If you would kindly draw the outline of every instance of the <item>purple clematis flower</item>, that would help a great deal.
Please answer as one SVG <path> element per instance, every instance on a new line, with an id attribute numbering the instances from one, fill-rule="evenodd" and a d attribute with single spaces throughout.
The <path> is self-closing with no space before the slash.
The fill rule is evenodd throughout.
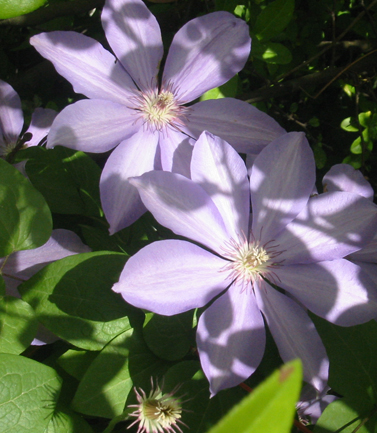
<path id="1" fill-rule="evenodd" d="M 109 158 L 104 168 L 100 183 L 101 201 L 112 234 L 136 221 L 145 210 L 136 189 L 128 182 L 128 178 L 155 169 L 162 169 L 188 175 L 193 142 L 205 128 L 223 137 L 242 152 L 258 153 L 266 144 L 285 132 L 272 118 L 247 103 L 230 98 L 200 102 L 189 107 L 185 106 L 210 89 L 222 85 L 242 69 L 249 56 L 251 41 L 247 24 L 226 12 L 217 12 L 194 19 L 182 27 L 174 37 L 166 59 L 161 81 L 157 78 L 163 54 L 163 45 L 159 26 L 155 18 L 141 0 L 106 0 L 102 15 L 102 22 L 107 39 L 116 57 L 106 50 L 96 41 L 79 33 L 58 31 L 34 36 L 30 42 L 44 57 L 52 61 L 58 72 L 73 84 L 74 90 L 87 96 L 91 100 L 81 100 L 65 108 L 58 116 L 48 137 L 48 147 L 60 145 L 88 152 L 105 152 L 119 145 Z"/>
<path id="2" fill-rule="evenodd" d="M 377 316 L 377 296 L 369 292 L 370 279 L 359 277 L 360 268 L 342 257 L 361 248 L 376 229 L 377 215 L 375 206 L 368 200 L 355 194 L 343 192 L 328 193 L 309 199 L 315 183 L 315 164 L 312 152 L 303 133 L 289 133 L 273 141 L 255 159 L 248 182 L 245 164 L 232 147 L 222 140 L 204 132 L 194 146 L 191 168 L 191 180 L 172 172 L 154 171 L 130 180 L 138 189 L 145 205 L 160 223 L 179 235 L 193 240 L 196 244 L 181 240 L 164 240 L 150 244 L 128 260 L 118 282 L 113 288 L 129 303 L 162 315 L 173 315 L 211 303 L 200 317 L 197 332 L 197 343 L 202 366 L 209 380 L 212 394 L 241 382 L 253 373 L 263 357 L 265 342 L 264 319 L 268 325 L 284 362 L 300 356 L 304 367 L 304 379 L 320 391 L 324 388 L 328 375 L 328 361 L 324 347 L 306 309 L 336 324 L 347 326 L 365 322 Z M 252 218 L 250 218 L 250 198 L 252 206 Z"/>
<path id="3" fill-rule="evenodd" d="M 0 157 L 4 158 L 17 148 L 29 147 L 38 145 L 47 135 L 53 121 L 57 114 L 55 110 L 47 109 L 37 108 L 32 115 L 31 123 L 24 135 L 22 132 L 24 121 L 20 98 L 16 91 L 7 83 L 0 80 Z"/>

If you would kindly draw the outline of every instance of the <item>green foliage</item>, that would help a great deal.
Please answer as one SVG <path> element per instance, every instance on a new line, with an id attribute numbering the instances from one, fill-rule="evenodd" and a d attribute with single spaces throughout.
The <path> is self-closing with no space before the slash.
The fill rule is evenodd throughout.
<path id="1" fill-rule="evenodd" d="M 0 297 L 0 332 L 1 336 L 0 341 L 0 352 L 4 353 L 19 354 L 29 347 L 30 344 L 36 335 L 38 324 L 33 311 L 29 304 L 20 299 L 9 296 Z"/>
<path id="2" fill-rule="evenodd" d="M 107 344 L 90 365 L 79 384 L 77 391 L 72 402 L 72 408 L 81 413 L 88 415 L 112 418 L 123 413 L 128 396 L 134 385 L 147 389 L 150 385 L 150 377 L 162 376 L 166 369 L 165 362 L 155 357 L 145 344 L 140 333 L 135 330 L 128 330 L 120 334 Z"/>
<path id="3" fill-rule="evenodd" d="M 234 407 L 229 414 L 220 421 L 209 433 L 227 433 L 233 431 L 239 433 L 290 433 L 296 403 L 298 399 L 302 380 L 302 368 L 300 360 L 296 360 L 285 365 L 279 370 L 274 373 L 239 404 Z"/>
<path id="4" fill-rule="evenodd" d="M 151 351 L 161 358 L 170 361 L 178 360 L 184 357 L 188 352 L 191 345 L 195 344 L 194 334 L 192 329 L 193 315 L 191 311 L 171 317 L 148 313 L 143 330 L 143 335 L 146 342 Z"/>
<path id="5" fill-rule="evenodd" d="M 46 3 L 47 0 L 0 0 L 0 19 L 5 19 L 19 16 L 25 14 L 29 13 L 39 8 Z"/>
<path id="6" fill-rule="evenodd" d="M 377 370 L 377 348 L 375 343 L 377 340 L 377 324 L 374 320 L 364 324 L 351 327 L 343 327 L 337 326 L 318 318 L 314 318 L 317 329 L 325 345 L 330 361 L 331 368 L 329 381 L 329 385 L 338 393 L 343 396 L 351 398 L 357 396 L 361 398 L 368 398 L 377 402 L 377 376 L 375 373 Z"/>
<path id="7" fill-rule="evenodd" d="M 4 257 L 16 251 L 36 248 L 42 245 L 47 241 L 51 234 L 52 226 L 51 214 L 41 194 L 35 190 L 28 180 L 23 177 L 21 173 L 8 163 L 0 158 L 0 257 Z"/>
<path id="8" fill-rule="evenodd" d="M 80 348 L 90 350 L 99 350 L 117 335 L 131 327 L 130 319 L 137 321 L 142 320 L 142 313 L 125 303 L 120 296 L 111 291 L 111 287 L 117 280 L 126 260 L 126 255 L 108 252 L 97 252 L 71 256 L 53 263 L 47 266 L 18 288 L 24 300 L 34 308 L 38 320 L 56 335 Z"/>
<path id="9" fill-rule="evenodd" d="M 200 97 L 200 101 L 208 100 L 209 99 L 218 99 L 228 97 L 235 97 L 237 92 L 238 78 L 238 76 L 236 75 L 228 81 L 228 82 L 221 86 L 210 90 L 205 93 Z"/>
<path id="10" fill-rule="evenodd" d="M 264 42 L 269 41 L 281 33 L 287 26 L 292 18 L 294 10 L 294 0 L 275 0 L 275 1 L 266 6 L 266 8 L 258 15 L 255 26 L 253 29 L 253 33 L 255 34 L 259 41 Z"/>
<path id="11" fill-rule="evenodd" d="M 72 150 L 58 145 L 55 149 L 48 150 L 40 147 L 34 147 L 24 150 L 21 156 L 28 159 L 26 169 L 28 175 L 32 183 L 44 196 L 52 212 L 64 214 L 78 214 L 97 217 L 102 214 L 99 195 L 99 180 L 101 171 L 97 164 L 87 155 L 82 152 Z"/>
<path id="12" fill-rule="evenodd" d="M 354 397 L 339 399 L 330 404 L 325 410 L 314 429 L 314 433 L 330 433 L 334 432 L 349 433 L 368 433 L 375 432 L 377 428 L 377 419 L 375 411 L 375 405 L 367 399 L 355 395 Z"/>
<path id="13" fill-rule="evenodd" d="M 18 433 L 39 433 L 44 432 L 52 417 L 58 400 L 61 384 L 61 380 L 57 374 L 53 369 L 28 358 L 10 354 L 0 354 L 0 383 L 1 381 L 0 393 L 1 430 L 5 433 L 17 432 Z"/>

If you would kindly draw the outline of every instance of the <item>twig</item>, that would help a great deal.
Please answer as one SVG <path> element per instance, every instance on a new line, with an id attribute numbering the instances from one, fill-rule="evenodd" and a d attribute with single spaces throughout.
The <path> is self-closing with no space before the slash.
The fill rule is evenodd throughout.
<path id="1" fill-rule="evenodd" d="M 317 58 L 321 56 L 326 52 L 333 47 L 333 43 L 331 45 L 325 48 L 321 51 L 315 55 L 310 58 L 310 59 L 303 62 L 299 65 L 277 79 L 279 80 L 279 81 L 283 79 L 310 63 Z M 341 40 L 348 32 L 351 28 L 355 26 L 358 21 L 365 15 L 367 11 L 373 7 L 377 2 L 377 0 L 373 0 L 371 4 L 361 12 L 360 13 L 353 21 L 335 40 L 335 42 L 337 42 Z"/>

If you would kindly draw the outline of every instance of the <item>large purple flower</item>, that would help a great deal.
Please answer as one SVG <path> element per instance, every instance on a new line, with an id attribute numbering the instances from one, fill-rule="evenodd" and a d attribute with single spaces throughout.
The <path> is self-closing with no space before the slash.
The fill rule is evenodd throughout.
<path id="1" fill-rule="evenodd" d="M 24 125 L 24 121 L 20 98 L 16 91 L 7 83 L 0 80 L 0 157 L 4 158 L 17 148 L 21 149 L 22 147 L 35 146 L 39 144 L 43 138 L 45 138 L 57 113 L 54 110 L 48 109 L 37 108 L 32 115 L 31 124 L 24 134 L 21 134 Z"/>
<path id="2" fill-rule="evenodd" d="M 194 147 L 191 168 L 191 180 L 172 172 L 154 171 L 130 180 L 138 189 L 144 203 L 158 221 L 178 234 L 193 240 L 196 244 L 181 240 L 165 240 L 150 244 L 128 260 L 118 282 L 113 288 L 131 304 L 164 315 L 176 314 L 211 303 L 200 317 L 197 332 L 197 344 L 203 369 L 209 380 L 212 394 L 237 384 L 252 374 L 262 359 L 265 343 L 264 316 L 284 361 L 300 356 L 304 366 L 304 378 L 320 391 L 324 388 L 328 374 L 328 362 L 324 347 L 305 308 L 334 323 L 346 326 L 367 321 L 377 316 L 377 296 L 369 293 L 370 281 L 355 264 L 343 259 L 346 255 L 361 248 L 377 227 L 376 207 L 368 200 L 355 194 L 343 192 L 331 192 L 309 199 L 314 187 L 315 167 L 313 155 L 303 133 L 289 133 L 273 141 L 257 157 L 253 165 L 249 184 L 244 163 L 232 147 L 222 140 L 204 132 Z M 250 198 L 252 206 L 252 218 L 250 218 Z"/>
<path id="3" fill-rule="evenodd" d="M 163 54 L 163 47 L 159 24 L 141 0 L 107 0 L 101 16 L 107 39 L 116 57 L 102 47 L 97 41 L 78 33 L 60 31 L 40 34 L 31 38 L 31 43 L 43 56 L 52 61 L 57 71 L 72 83 L 75 91 L 91 98 L 66 107 L 56 119 L 48 139 L 48 147 L 59 145 L 90 152 L 105 152 L 119 145 L 109 158 L 104 168 L 100 183 L 102 205 L 112 233 L 133 223 L 145 210 L 136 189 L 128 183 L 127 178 L 155 169 L 160 169 L 188 174 L 193 142 L 205 128 L 221 136 L 243 152 L 258 153 L 265 145 L 285 132 L 274 120 L 247 103 L 230 98 L 200 102 L 189 107 L 183 106 L 196 99 L 209 89 L 222 85 L 242 69 L 249 55 L 251 42 L 247 24 L 226 12 L 217 12 L 194 19 L 183 26 L 175 36 L 169 50 L 160 84 L 157 77 Z"/>

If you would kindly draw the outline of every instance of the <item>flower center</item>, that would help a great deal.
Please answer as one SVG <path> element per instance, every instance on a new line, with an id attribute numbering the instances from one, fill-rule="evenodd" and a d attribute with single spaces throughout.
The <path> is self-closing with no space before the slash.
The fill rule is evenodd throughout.
<path id="1" fill-rule="evenodd" d="M 147 419 L 155 421 L 164 428 L 168 427 L 175 423 L 181 416 L 181 408 L 179 404 L 173 399 L 160 401 L 156 399 L 152 400 L 145 400 L 143 407 L 143 411 L 144 415 Z"/>
<path id="2" fill-rule="evenodd" d="M 156 91 L 140 93 L 140 94 L 136 99 L 136 105 L 135 110 L 141 114 L 144 125 L 145 124 L 151 129 L 160 131 L 167 126 L 171 126 L 177 129 L 182 125 L 182 117 L 184 117 L 184 113 L 189 109 L 183 106 L 178 103 L 173 92 L 169 90 L 161 90 L 159 93 Z"/>
<path id="3" fill-rule="evenodd" d="M 252 284 L 258 279 L 262 277 L 276 283 L 277 277 L 273 270 L 282 265 L 282 261 L 278 262 L 274 259 L 284 252 L 278 249 L 278 245 L 274 244 L 274 240 L 261 245 L 260 241 L 254 239 L 252 233 L 250 241 L 244 236 L 237 240 L 231 239 L 224 249 L 224 257 L 230 260 L 230 263 L 225 266 L 224 270 L 231 271 L 231 279 L 241 281 L 248 285 L 250 283 Z"/>

